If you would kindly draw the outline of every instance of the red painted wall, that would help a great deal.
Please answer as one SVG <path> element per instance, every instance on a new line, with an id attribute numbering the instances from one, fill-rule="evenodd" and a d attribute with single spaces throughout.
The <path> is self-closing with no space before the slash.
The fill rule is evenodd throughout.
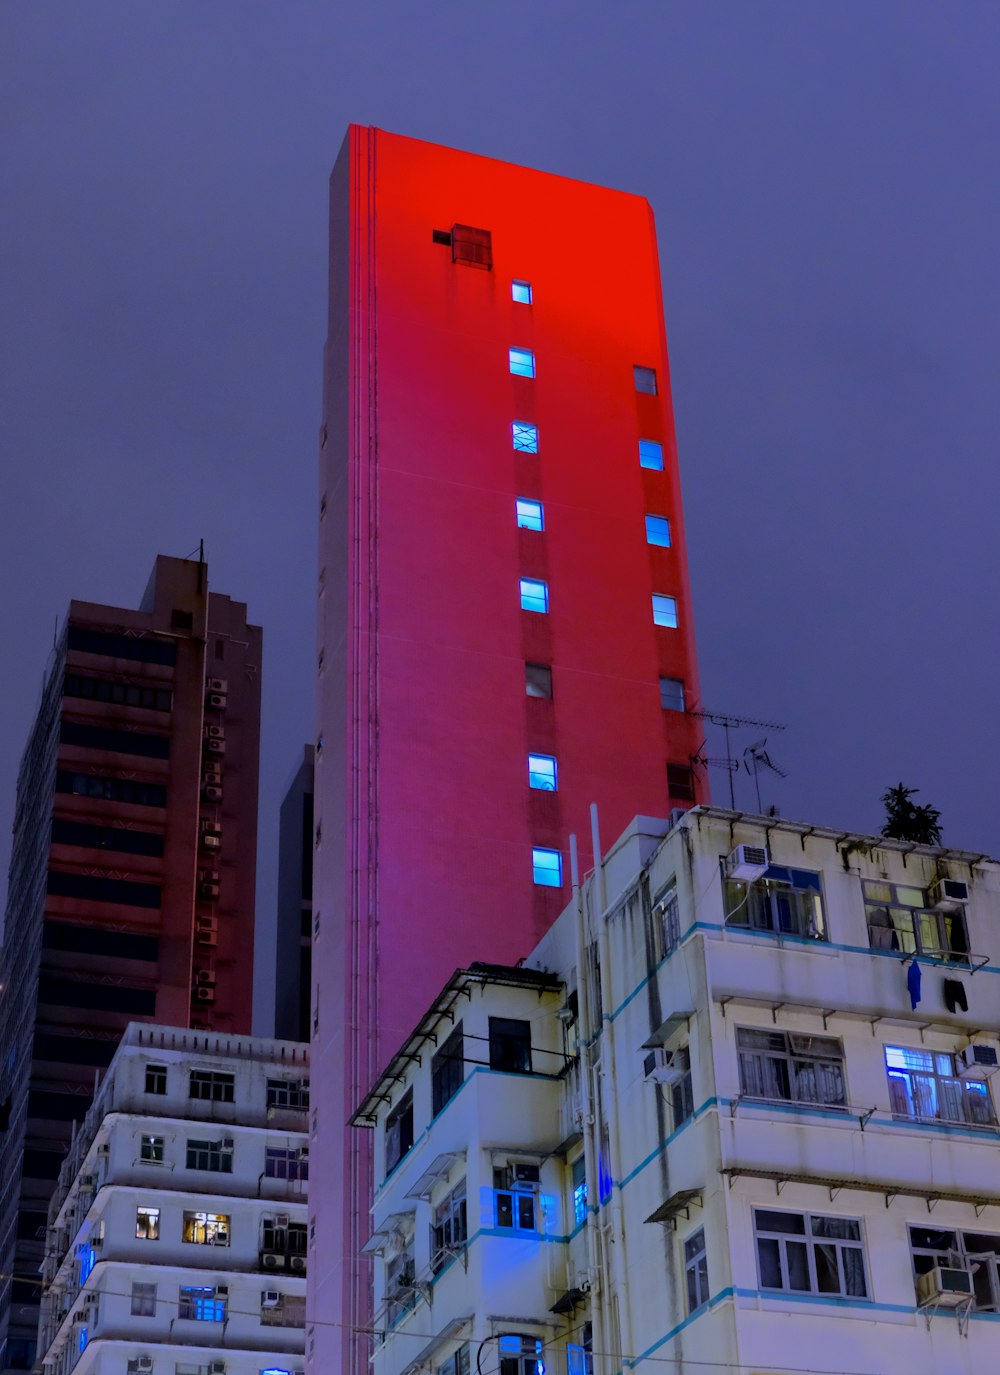
<path id="1" fill-rule="evenodd" d="M 568 836 L 578 833 L 583 868 L 591 866 L 588 804 L 597 801 L 606 844 L 638 813 L 663 815 L 681 800 L 667 796 L 666 763 L 686 763 L 699 738 L 695 720 L 660 708 L 659 674 L 684 679 L 689 704 L 697 700 L 697 678 L 655 232 L 650 207 L 637 197 L 355 126 L 334 172 L 331 226 L 331 306 L 321 475 L 320 730 L 325 746 L 317 762 L 316 902 L 327 924 L 315 959 L 322 1021 L 316 1038 L 316 1080 L 331 1087 L 331 1131 L 317 1142 L 320 1180 L 346 1155 L 339 1124 L 454 968 L 474 958 L 512 962 L 526 955 L 569 898 Z M 319 1242 L 311 1264 L 317 1303 L 345 1303 L 360 1320 L 366 1287 L 343 1257 L 365 1241 L 367 1181 L 359 1143 L 348 1136 L 348 1215 L 324 1192 L 316 1200 Z M 431 234 L 458 222 L 492 231 L 493 270 L 459 265 Z M 537 888 L 532 882 L 531 845 L 558 848 L 565 862 L 562 889 Z M 527 755 L 532 749 L 558 757 L 559 787 L 555 794 L 528 789 Z M 525 659 L 553 665 L 553 701 L 525 697 Z M 520 610 L 519 577 L 541 577 L 549 583 L 549 615 Z M 544 534 L 516 528 L 516 496 L 544 502 Z M 674 545 L 667 551 L 646 543 L 644 513 L 669 515 Z M 654 591 L 678 598 L 679 629 L 657 628 L 651 616 Z M 539 425 L 539 454 L 514 452 L 510 426 L 515 419 Z M 535 351 L 536 379 L 510 376 L 509 346 Z M 663 443 L 664 473 L 639 467 L 639 438 Z M 656 368 L 658 396 L 635 391 L 633 364 Z M 532 305 L 511 301 L 513 278 L 531 282 Z M 316 1370 L 340 1365 L 339 1351 L 320 1352 L 318 1328 Z"/>

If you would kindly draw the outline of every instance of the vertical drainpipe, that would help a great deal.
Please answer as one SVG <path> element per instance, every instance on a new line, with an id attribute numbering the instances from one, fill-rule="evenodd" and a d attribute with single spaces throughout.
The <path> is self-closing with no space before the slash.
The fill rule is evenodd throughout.
<path id="1" fill-rule="evenodd" d="M 602 1107 L 605 1096 L 611 1105 L 608 1139 L 609 1159 L 606 1165 L 613 1185 L 609 1202 L 610 1228 L 610 1255 L 608 1268 L 613 1277 L 613 1298 L 620 1359 L 632 1352 L 630 1304 L 628 1294 L 624 1219 L 620 1188 L 615 1185 L 623 1159 L 619 1126 L 620 1120 L 613 1023 L 607 1020 L 605 1030 L 606 1039 L 601 1058 L 601 1072 L 604 1083 L 601 1099 Z M 597 921 L 597 934 L 600 964 L 602 1001 L 605 1010 L 610 1010 L 612 992 L 610 975 L 609 942 L 607 931 L 607 883 L 600 842 L 597 804 L 591 804 L 591 822 L 595 869 L 600 906 Z"/>
<path id="2" fill-rule="evenodd" d="M 580 1024 L 580 1074 L 582 1121 L 588 1213 L 586 1227 L 588 1266 L 591 1277 L 591 1304 L 592 1344 L 595 1375 L 609 1375 L 605 1341 L 606 1324 L 604 1314 L 607 1286 L 600 1255 L 597 1234 L 597 1212 L 593 1200 L 599 1200 L 595 1122 L 591 1078 L 591 1042 L 596 1033 L 592 1020 L 587 963 L 587 937 L 585 913 L 580 885 L 577 840 L 574 833 L 570 838 L 571 875 L 576 916 L 577 982 Z"/>

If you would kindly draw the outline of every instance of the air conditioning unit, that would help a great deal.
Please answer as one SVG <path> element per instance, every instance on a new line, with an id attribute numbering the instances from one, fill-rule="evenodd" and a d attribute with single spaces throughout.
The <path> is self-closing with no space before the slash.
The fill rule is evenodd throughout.
<path id="1" fill-rule="evenodd" d="M 306 1257 L 297 1255 L 290 1258 L 290 1265 L 292 1270 L 298 1272 L 305 1272 L 307 1263 Z"/>
<path id="2" fill-rule="evenodd" d="M 661 1047 L 657 1047 L 644 1057 L 643 1066 L 645 1080 L 672 1086 L 681 1081 L 687 1072 L 687 1067 L 675 1063 L 675 1053 Z"/>
<path id="3" fill-rule="evenodd" d="M 207 818 L 202 818 L 200 824 L 200 829 L 203 835 L 210 834 L 221 835 L 221 823 Z"/>
<path id="4" fill-rule="evenodd" d="M 215 1288 L 215 1295 L 218 1297 L 228 1297 L 229 1293 L 229 1287 L 226 1285 L 217 1285 Z"/>
<path id="5" fill-rule="evenodd" d="M 917 1278 L 917 1294 L 919 1306 L 956 1307 L 973 1297 L 972 1275 L 968 1269 L 949 1267 L 936 1267 Z"/>
<path id="6" fill-rule="evenodd" d="M 103 1142 L 98 1147 L 98 1156 L 108 1156 L 110 1152 L 110 1147 L 108 1142 Z"/>
<path id="7" fill-rule="evenodd" d="M 213 1360 L 208 1363 L 208 1367 L 209 1375 L 225 1375 L 226 1369 L 226 1362 L 223 1360 Z"/>
<path id="8" fill-rule="evenodd" d="M 207 969 L 200 969 L 196 971 L 195 978 L 196 983 L 200 985 L 214 986 L 216 982 L 216 976 L 213 970 Z"/>
<path id="9" fill-rule="evenodd" d="M 220 1229 L 215 1232 L 212 1242 L 213 1245 L 228 1247 L 230 1243 L 229 1232 L 223 1229 Z"/>
<path id="10" fill-rule="evenodd" d="M 202 781 L 204 785 L 213 786 L 218 786 L 222 784 L 223 778 L 221 770 L 213 767 L 203 770 Z"/>
<path id="11" fill-rule="evenodd" d="M 215 992 L 214 988 L 207 986 L 198 986 L 194 991 L 194 995 L 195 1001 L 202 1003 L 214 1003 L 215 999 Z"/>
<path id="12" fill-rule="evenodd" d="M 261 1298 L 261 1308 L 275 1308 L 281 1305 L 282 1297 L 280 1291 L 270 1290 L 263 1290 Z"/>
<path id="13" fill-rule="evenodd" d="M 203 882 L 199 884 L 199 895 L 201 898 L 214 900 L 219 898 L 220 892 L 220 885 L 216 883 Z"/>
<path id="14" fill-rule="evenodd" d="M 206 740 L 225 740 L 225 730 L 223 726 L 219 725 L 207 725 L 203 727 L 203 735 Z"/>
<path id="15" fill-rule="evenodd" d="M 751 882 L 763 877 L 769 865 L 768 849 L 764 846 L 741 844 L 732 851 L 726 860 L 726 873 L 729 878 Z"/>
<path id="16" fill-rule="evenodd" d="M 206 849 L 213 850 L 221 848 L 221 836 L 210 833 L 204 833 L 202 836 L 202 846 Z"/>
<path id="17" fill-rule="evenodd" d="M 218 934 L 216 929 L 212 928 L 199 928 L 195 934 L 195 943 L 202 948 L 213 948 L 218 946 Z"/>
<path id="18" fill-rule="evenodd" d="M 278 1253 L 268 1253 L 266 1252 L 262 1254 L 262 1262 L 263 1268 L 271 1270 L 283 1268 L 284 1257 Z"/>
<path id="19" fill-rule="evenodd" d="M 151 1357 L 143 1355 L 136 1358 L 134 1362 L 130 1362 L 130 1368 L 136 1372 L 136 1375 L 145 1375 L 153 1370 L 153 1361 Z"/>
<path id="20" fill-rule="evenodd" d="M 209 693 L 222 693 L 224 694 L 228 692 L 228 680 L 210 677 L 206 679 L 206 691 Z"/>
<path id="21" fill-rule="evenodd" d="M 282 1228 L 287 1228 L 290 1221 L 289 1215 L 275 1215 L 274 1220 L 274 1226 Z"/>
<path id="22" fill-rule="evenodd" d="M 100 1249 L 103 1245 L 104 1237 L 100 1234 L 93 1234 L 89 1240 L 89 1244 L 92 1249 Z"/>
<path id="23" fill-rule="evenodd" d="M 88 1173 L 79 1175 L 79 1185 L 81 1189 L 93 1188 L 96 1183 L 96 1175 Z"/>
<path id="24" fill-rule="evenodd" d="M 970 1044 L 957 1054 L 958 1074 L 963 1078 L 988 1078 L 998 1067 L 998 1052 L 993 1046 L 982 1044 Z"/>
<path id="25" fill-rule="evenodd" d="M 522 1162 L 513 1162 L 512 1167 L 513 1177 L 514 1181 L 519 1182 L 535 1183 L 540 1182 L 540 1167 L 535 1164 L 529 1164 Z"/>
<path id="26" fill-rule="evenodd" d="M 199 882 L 210 883 L 218 883 L 220 880 L 220 871 L 213 868 L 199 868 L 197 874 Z"/>
<path id="27" fill-rule="evenodd" d="M 209 754 L 220 755 L 224 755 L 226 748 L 224 739 L 213 738 L 205 741 L 205 752 Z"/>
<path id="28" fill-rule="evenodd" d="M 227 698 L 225 694 L 217 693 L 209 693 L 207 699 L 207 705 L 210 709 L 223 710 L 226 708 Z"/>
<path id="29" fill-rule="evenodd" d="M 223 791 L 221 787 L 214 786 L 205 786 L 202 790 L 202 796 L 207 801 L 220 804 L 223 799 Z"/>
<path id="30" fill-rule="evenodd" d="M 947 878 L 938 878 L 931 887 L 929 896 L 932 905 L 936 908 L 942 910 L 954 910 L 967 904 L 970 899 L 969 884 L 963 881 Z"/>

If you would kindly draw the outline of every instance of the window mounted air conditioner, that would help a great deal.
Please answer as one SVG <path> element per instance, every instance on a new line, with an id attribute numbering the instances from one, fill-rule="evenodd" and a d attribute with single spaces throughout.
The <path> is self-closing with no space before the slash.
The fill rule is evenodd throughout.
<path id="1" fill-rule="evenodd" d="M 230 1151 L 234 1150 L 235 1143 L 233 1138 L 222 1138 L 220 1145 L 222 1150 L 226 1151 Z"/>
<path id="2" fill-rule="evenodd" d="M 228 690 L 228 680 L 210 677 L 206 679 L 206 690 L 210 693 L 226 693 Z"/>
<path id="3" fill-rule="evenodd" d="M 283 1257 L 280 1253 L 266 1252 L 262 1256 L 263 1269 L 278 1269 L 283 1267 Z"/>
<path id="4" fill-rule="evenodd" d="M 225 1375 L 226 1369 L 226 1364 L 224 1360 L 214 1360 L 209 1362 L 208 1367 L 209 1375 Z"/>
<path id="5" fill-rule="evenodd" d="M 222 784 L 222 773 L 220 769 L 210 768 L 203 771 L 202 781 L 204 785 L 212 785 L 217 786 Z"/>
<path id="6" fill-rule="evenodd" d="M 221 787 L 213 786 L 205 786 L 202 791 L 202 795 L 206 801 L 220 803 L 223 799 L 223 791 Z"/>
<path id="7" fill-rule="evenodd" d="M 201 969 L 196 972 L 196 984 L 203 985 L 214 986 L 216 979 L 215 973 L 209 969 Z"/>
<path id="8" fill-rule="evenodd" d="M 205 849 L 217 849 L 221 848 L 221 838 L 219 835 L 205 832 L 202 836 L 202 844 Z"/>
<path id="9" fill-rule="evenodd" d="M 229 1232 L 223 1229 L 219 1229 L 215 1233 L 212 1239 L 212 1245 L 229 1247 Z"/>
<path id="10" fill-rule="evenodd" d="M 200 827 L 201 831 L 204 835 L 210 834 L 221 835 L 221 826 L 218 822 L 208 819 L 202 819 Z"/>
<path id="11" fill-rule="evenodd" d="M 215 999 L 215 991 L 213 987 L 209 986 L 198 986 L 195 990 L 195 1001 L 203 1003 L 214 1003 Z"/>
<path id="12" fill-rule="evenodd" d="M 81 1174 L 79 1178 L 79 1184 L 81 1189 L 93 1188 L 96 1182 L 96 1175 L 87 1173 L 89 1174 Z"/>
<path id="13" fill-rule="evenodd" d="M 216 1297 L 228 1297 L 229 1291 L 228 1285 L 217 1285 L 215 1288 L 215 1293 Z"/>
<path id="14" fill-rule="evenodd" d="M 939 878 L 931 887 L 929 896 L 932 905 L 939 910 L 954 910 L 967 904 L 970 899 L 969 885 L 965 882 L 948 878 Z"/>
<path id="15" fill-rule="evenodd" d="M 917 1278 L 917 1293 L 919 1306 L 956 1307 L 973 1297 L 972 1275 L 968 1269 L 949 1267 L 936 1267 Z"/>
<path id="16" fill-rule="evenodd" d="M 769 865 L 768 849 L 764 846 L 740 844 L 730 853 L 726 861 L 726 874 L 730 878 L 748 882 L 752 882 L 764 876 Z"/>
<path id="17" fill-rule="evenodd" d="M 672 1085 L 680 1082 L 688 1071 L 688 1067 L 679 1063 L 675 1052 L 667 1050 L 662 1047 L 657 1047 L 644 1057 L 643 1066 L 645 1080 L 666 1085 Z"/>
<path id="18" fill-rule="evenodd" d="M 274 1226 L 284 1228 L 288 1227 L 290 1220 L 289 1215 L 275 1215 L 274 1220 Z"/>
<path id="19" fill-rule="evenodd" d="M 225 739 L 225 730 L 223 726 L 217 725 L 206 725 L 203 729 L 203 735 L 206 740 L 221 740 Z"/>
<path id="20" fill-rule="evenodd" d="M 970 1044 L 957 1054 L 958 1074 L 963 1078 L 988 1078 L 998 1067 L 998 1052 L 993 1046 L 982 1044 Z"/>
<path id="21" fill-rule="evenodd" d="M 275 1308 L 281 1305 L 282 1297 L 280 1291 L 270 1290 L 266 1290 L 262 1292 L 261 1303 L 261 1308 Z"/>
<path id="22" fill-rule="evenodd" d="M 134 1362 L 130 1362 L 131 1368 L 139 1375 L 145 1375 L 153 1370 L 153 1361 L 151 1357 L 143 1355 L 136 1358 Z"/>
<path id="23" fill-rule="evenodd" d="M 217 738 L 212 738 L 205 742 L 207 753 L 212 754 L 221 755 L 225 755 L 225 740 Z"/>
<path id="24" fill-rule="evenodd" d="M 307 1263 L 305 1256 L 292 1256 L 290 1263 L 292 1270 L 298 1272 L 305 1272 Z"/>
<path id="25" fill-rule="evenodd" d="M 220 885 L 217 883 L 210 883 L 204 882 L 199 885 L 199 896 L 206 899 L 217 899 L 220 894 Z"/>
<path id="26" fill-rule="evenodd" d="M 209 693 L 207 700 L 207 704 L 211 709 L 224 710 L 227 703 L 227 698 L 225 694 L 217 693 Z"/>

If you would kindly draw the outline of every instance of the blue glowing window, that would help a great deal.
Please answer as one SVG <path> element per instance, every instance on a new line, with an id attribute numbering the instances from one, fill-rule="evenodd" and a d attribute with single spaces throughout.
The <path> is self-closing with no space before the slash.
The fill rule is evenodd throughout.
<path id="1" fill-rule="evenodd" d="M 677 629 L 678 623 L 677 603 L 674 597 L 661 594 L 652 594 L 653 619 L 656 625 Z"/>
<path id="2" fill-rule="evenodd" d="M 178 1318 L 184 1320 L 222 1322 L 226 1320 L 226 1301 L 224 1297 L 217 1297 L 213 1286 L 181 1286 L 179 1292 Z"/>
<path id="3" fill-rule="evenodd" d="M 528 759 L 529 784 L 532 789 L 551 791 L 557 791 L 557 762 L 554 757 L 538 754 L 529 754 Z"/>
<path id="4" fill-rule="evenodd" d="M 538 429 L 535 425 L 524 422 L 512 422 L 512 428 L 513 450 L 537 454 L 539 450 L 538 443 Z"/>
<path id="5" fill-rule="evenodd" d="M 83 1285 L 92 1271 L 96 1261 L 96 1254 L 93 1248 L 87 1245 L 82 1245 L 76 1250 L 79 1257 L 80 1280 L 80 1284 Z"/>
<path id="6" fill-rule="evenodd" d="M 664 516 L 646 514 L 645 519 L 646 535 L 648 544 L 664 547 L 671 547 L 671 535 L 669 519 Z"/>
<path id="7" fill-rule="evenodd" d="M 511 288 L 512 298 L 514 302 L 528 304 L 532 304 L 532 291 L 531 284 L 525 281 L 513 280 Z"/>
<path id="8" fill-rule="evenodd" d="M 512 347 L 509 350 L 509 368 L 511 373 L 516 375 L 534 378 L 536 374 L 535 356 L 532 351 L 520 348 Z"/>
<path id="9" fill-rule="evenodd" d="M 562 887 L 562 859 L 559 851 L 535 847 L 532 850 L 533 875 L 534 883 L 539 886 Z"/>
<path id="10" fill-rule="evenodd" d="M 549 607 L 548 587 L 546 582 L 538 580 L 521 578 L 520 583 L 521 608 L 525 610 L 547 614 Z"/>
<path id="11" fill-rule="evenodd" d="M 662 444 L 656 441 L 639 439 L 639 445 L 640 467 L 662 472 L 664 465 Z"/>
<path id="12" fill-rule="evenodd" d="M 516 505 L 517 526 L 522 528 L 541 532 L 544 528 L 544 517 L 542 503 L 533 500 L 517 498 Z"/>

